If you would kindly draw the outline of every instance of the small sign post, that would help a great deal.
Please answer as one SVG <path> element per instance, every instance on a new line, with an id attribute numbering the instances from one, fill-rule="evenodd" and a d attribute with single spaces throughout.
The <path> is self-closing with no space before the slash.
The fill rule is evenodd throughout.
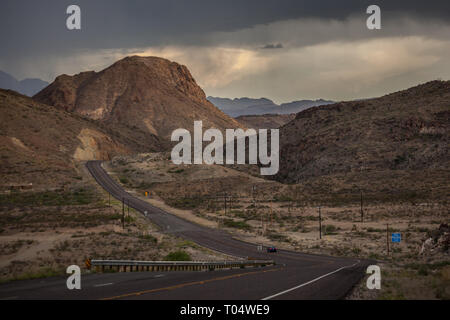
<path id="1" fill-rule="evenodd" d="M 86 268 L 90 270 L 91 266 L 91 260 L 92 259 L 89 258 L 85 259 L 85 264 Z"/>
<path id="2" fill-rule="evenodd" d="M 391 242 L 396 243 L 400 243 L 401 241 L 401 233 L 392 233 L 391 236 Z"/>

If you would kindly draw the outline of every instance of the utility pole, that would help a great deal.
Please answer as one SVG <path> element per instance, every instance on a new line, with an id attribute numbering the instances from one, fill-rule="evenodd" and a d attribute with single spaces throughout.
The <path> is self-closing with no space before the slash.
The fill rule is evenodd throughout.
<path id="1" fill-rule="evenodd" d="M 320 239 L 322 239 L 322 229 L 321 220 L 322 222 L 321 215 L 321 208 L 320 206 L 318 207 L 319 213 L 319 231 Z"/>
<path id="2" fill-rule="evenodd" d="M 122 198 L 122 226 L 124 230 L 125 215 L 125 207 L 124 198 Z"/>
<path id="3" fill-rule="evenodd" d="M 256 187 L 254 184 L 252 187 L 252 193 L 254 208 L 256 214 L 256 199 L 255 197 Z"/>
<path id="4" fill-rule="evenodd" d="M 387 251 L 388 256 L 390 251 L 389 248 L 389 224 L 386 224 L 387 228 L 386 226 L 386 237 Z"/>
<path id="5" fill-rule="evenodd" d="M 270 219 L 271 227 L 273 227 L 273 210 L 272 203 L 272 199 L 271 197 L 270 204 Z"/>
<path id="6" fill-rule="evenodd" d="M 227 193 L 224 193 L 224 210 L 226 216 L 227 213 Z"/>
<path id="7" fill-rule="evenodd" d="M 253 185 L 252 188 L 252 193 L 254 209 L 255 214 L 257 217 L 257 212 L 256 195 L 256 185 Z M 264 235 L 264 227 L 263 218 L 264 212 L 261 212 L 261 217 L 260 215 L 261 223 L 261 235 Z"/>
<path id="8" fill-rule="evenodd" d="M 363 196 L 362 189 L 360 189 L 360 207 L 361 221 L 363 224 L 364 220 L 363 204 Z"/>
<path id="9" fill-rule="evenodd" d="M 360 205 L 361 223 L 365 222 L 364 221 L 363 204 L 362 184 L 362 178 L 364 167 L 364 160 L 362 160 L 362 164 L 360 170 L 360 177 L 361 181 L 360 188 Z"/>
<path id="10" fill-rule="evenodd" d="M 264 231 L 263 216 L 263 212 L 261 215 L 261 234 L 264 235 Z"/>

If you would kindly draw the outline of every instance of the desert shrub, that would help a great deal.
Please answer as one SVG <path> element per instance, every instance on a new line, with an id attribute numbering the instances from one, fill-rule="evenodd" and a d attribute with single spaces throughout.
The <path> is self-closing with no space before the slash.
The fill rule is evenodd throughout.
<path id="1" fill-rule="evenodd" d="M 368 229 L 367 227 L 367 232 L 384 232 L 385 230 L 375 228 L 371 227 L 369 227 Z"/>
<path id="2" fill-rule="evenodd" d="M 289 242 L 289 238 L 286 236 L 282 234 L 276 233 L 272 231 L 267 234 L 267 236 L 270 240 L 275 241 L 285 242 Z"/>
<path id="3" fill-rule="evenodd" d="M 157 239 L 153 236 L 148 234 L 146 235 L 141 235 L 139 238 L 142 240 L 144 240 L 148 242 L 155 243 L 155 244 L 157 243 Z"/>
<path id="4" fill-rule="evenodd" d="M 169 253 L 164 259 L 164 260 L 169 261 L 191 261 L 191 257 L 190 256 L 187 252 L 180 250 Z"/>
<path id="5" fill-rule="evenodd" d="M 277 202 L 284 202 L 293 201 L 292 197 L 291 197 L 287 195 L 282 194 L 280 195 L 275 195 L 274 197 L 274 201 Z"/>
<path id="6" fill-rule="evenodd" d="M 56 191 L 34 192 L 28 192 L 24 193 L 16 192 L 6 195 L 0 195 L 0 205 L 5 205 L 9 204 L 19 206 L 25 206 L 29 205 L 36 206 L 51 206 L 74 205 L 82 205 L 91 203 L 98 199 L 93 191 L 81 188 L 73 191 Z"/>
<path id="7" fill-rule="evenodd" d="M 181 169 L 172 168 L 174 169 L 171 169 L 167 172 L 172 173 L 176 173 L 176 174 L 184 172 L 184 169 L 180 168 Z"/>
<path id="8" fill-rule="evenodd" d="M 326 235 L 333 235 L 337 233 L 335 232 L 339 229 L 335 226 L 333 225 L 323 225 L 322 228 L 323 233 Z"/>
<path id="9" fill-rule="evenodd" d="M 166 202 L 169 205 L 176 208 L 185 209 L 194 209 L 199 207 L 203 204 L 205 200 L 203 198 L 199 197 L 187 198 L 168 199 Z"/>
<path id="10" fill-rule="evenodd" d="M 225 219 L 223 222 L 225 227 L 236 228 L 238 229 L 249 230 L 251 229 L 251 226 L 245 222 L 243 221 L 235 221 L 231 219 Z"/>

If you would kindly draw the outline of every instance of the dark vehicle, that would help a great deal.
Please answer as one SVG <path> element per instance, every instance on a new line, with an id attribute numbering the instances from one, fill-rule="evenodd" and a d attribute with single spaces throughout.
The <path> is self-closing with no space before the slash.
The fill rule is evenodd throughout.
<path id="1" fill-rule="evenodd" d="M 267 250 L 268 253 L 273 253 L 277 252 L 277 249 L 274 247 L 268 247 Z"/>

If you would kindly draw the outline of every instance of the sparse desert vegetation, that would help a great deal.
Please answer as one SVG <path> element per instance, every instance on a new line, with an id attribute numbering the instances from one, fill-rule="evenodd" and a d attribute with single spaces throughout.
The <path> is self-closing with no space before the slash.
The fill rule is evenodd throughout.
<path id="1" fill-rule="evenodd" d="M 126 187 L 136 195 L 156 205 L 164 204 L 174 208 L 174 213 L 193 221 L 226 229 L 237 237 L 252 242 L 305 252 L 373 259 L 379 261 L 385 274 L 385 288 L 372 298 L 389 299 L 408 297 L 408 292 L 418 291 L 421 286 L 429 287 L 426 298 L 447 298 L 445 277 L 450 259 L 448 248 L 430 254 L 423 251 L 424 242 L 442 225 L 450 222 L 448 202 L 443 198 L 439 201 L 418 197 L 406 192 L 398 197 L 388 193 L 384 195 L 378 190 L 375 195 L 363 193 L 363 222 L 361 216 L 361 195 L 360 190 L 334 193 L 327 188 L 320 191 L 310 188 L 317 193 L 306 192 L 304 184 L 286 185 L 273 181 L 264 180 L 224 166 L 177 166 L 168 161 L 167 154 L 144 154 L 133 157 L 117 157 L 104 166 L 119 180 L 121 176 L 127 174 L 128 179 Z M 390 243 L 391 232 L 401 232 L 402 243 Z M 427 273 L 414 269 L 416 265 L 432 266 L 427 268 Z M 319 207 L 322 219 L 322 240 L 319 236 Z M 389 255 L 387 251 L 387 238 L 389 238 Z M 357 298 L 359 294 L 353 293 L 352 297 Z M 144 196 L 146 191 L 150 193 L 149 197 Z M 400 285 L 392 284 L 398 280 Z"/>
<path id="2" fill-rule="evenodd" d="M 125 228 L 122 228 L 122 207 L 119 201 L 112 199 L 110 207 L 108 195 L 93 183 L 83 189 L 49 192 L 20 192 L 0 195 L 0 282 L 22 279 L 30 279 L 64 274 L 68 265 L 77 264 L 85 271 L 85 258 L 109 259 L 159 260 L 188 258 L 189 260 L 203 259 L 207 260 L 224 259 L 221 255 L 200 247 L 190 242 L 162 233 L 144 217 L 131 208 L 125 211 Z"/>

